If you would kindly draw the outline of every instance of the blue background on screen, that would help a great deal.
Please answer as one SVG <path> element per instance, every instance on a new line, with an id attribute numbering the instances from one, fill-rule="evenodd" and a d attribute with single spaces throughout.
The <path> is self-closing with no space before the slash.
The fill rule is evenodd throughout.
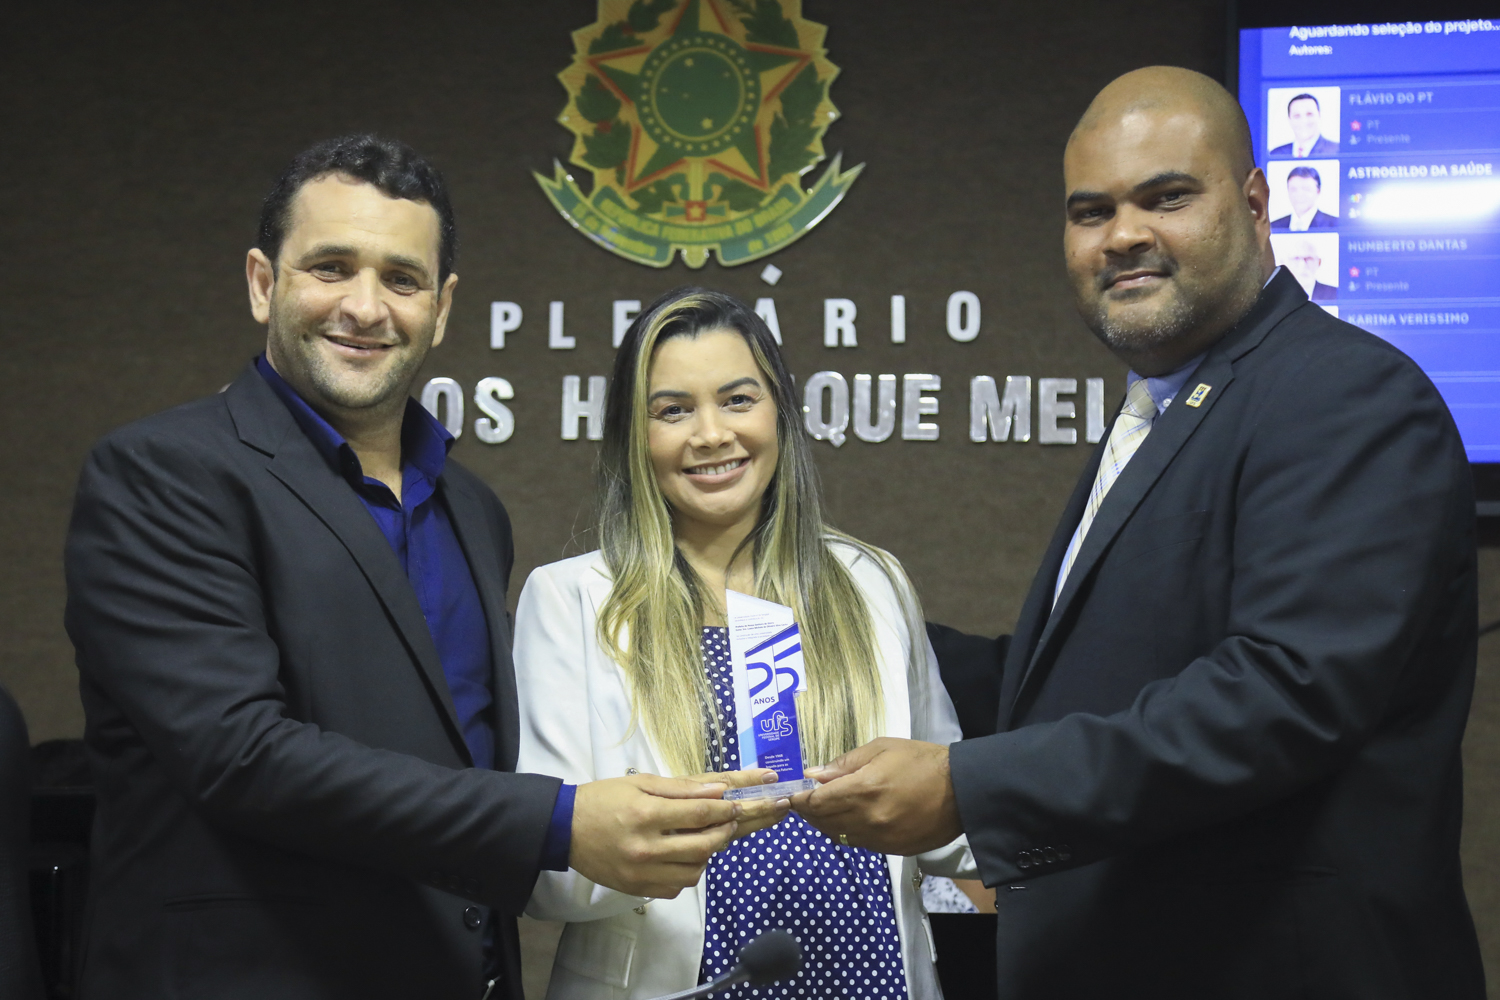
<path id="1" fill-rule="evenodd" d="M 1311 28 L 1259 28 L 1240 31 L 1240 100 L 1249 119 L 1258 163 L 1294 158 L 1282 150 L 1309 142 L 1306 132 L 1293 142 L 1287 102 L 1299 93 L 1319 91 L 1325 144 L 1307 158 L 1339 162 L 1337 228 L 1272 234 L 1278 252 L 1310 285 L 1313 259 L 1321 262 L 1318 283 L 1338 279 L 1338 316 L 1397 345 L 1427 371 L 1451 406 L 1472 462 L 1500 462 L 1500 29 L 1500 22 L 1467 22 L 1471 31 L 1454 30 L 1454 22 L 1411 22 L 1402 27 L 1348 25 L 1333 33 Z M 1302 121 L 1310 104 L 1299 102 Z"/>

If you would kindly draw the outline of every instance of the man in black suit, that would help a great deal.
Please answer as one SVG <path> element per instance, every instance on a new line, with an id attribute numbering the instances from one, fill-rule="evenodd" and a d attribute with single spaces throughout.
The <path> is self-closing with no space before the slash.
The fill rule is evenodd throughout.
<path id="1" fill-rule="evenodd" d="M 1325 138 L 1322 133 L 1320 104 L 1314 94 L 1302 93 L 1291 98 L 1287 107 L 1288 122 L 1294 137 L 1294 141 L 1272 149 L 1270 155 L 1274 157 L 1315 158 L 1333 158 L 1338 156 L 1341 143 Z"/>
<path id="2" fill-rule="evenodd" d="M 1300 231 L 1335 228 L 1338 224 L 1338 217 L 1324 212 L 1316 207 L 1321 193 L 1321 178 L 1317 170 L 1309 166 L 1296 166 L 1289 171 L 1286 182 L 1287 195 L 1291 210 L 1288 214 L 1272 221 L 1271 231 Z"/>
<path id="3" fill-rule="evenodd" d="M 1442 399 L 1422 371 L 1391 345 L 1325 314 L 1270 257 L 1267 181 L 1253 163 L 1248 128 L 1233 99 L 1207 76 L 1162 66 L 1125 74 L 1097 95 L 1066 148 L 1066 258 L 1084 320 L 1131 371 L 1125 403 L 1071 498 L 1024 606 L 1004 664 L 997 734 L 947 746 L 879 739 L 812 774 L 827 782 L 792 803 L 822 829 L 855 845 L 910 855 L 966 831 L 985 883 L 997 887 L 1000 996 L 1027 999 L 1122 995 L 1161 998 L 1482 998 L 1482 965 L 1460 878 L 1461 744 L 1475 675 L 1476 587 L 1472 488 L 1462 443 Z"/>
<path id="4" fill-rule="evenodd" d="M 83 993 L 87 1000 L 429 998 L 522 1000 L 515 923 L 540 869 L 573 867 L 596 881 L 640 895 L 669 896 L 696 882 L 709 856 L 735 832 L 736 806 L 716 799 L 724 787 L 635 775 L 573 787 L 547 776 L 516 774 L 517 709 L 505 595 L 513 557 L 509 519 L 493 492 L 445 454 L 452 438 L 408 394 L 426 353 L 442 340 L 455 286 L 453 217 L 441 176 L 403 144 L 359 135 L 318 145 L 295 159 L 266 200 L 258 245 L 246 258 L 252 314 L 268 327 L 267 350 L 221 393 L 121 428 L 97 445 L 83 470 L 66 551 L 69 632 L 75 644 L 99 803 Z"/>

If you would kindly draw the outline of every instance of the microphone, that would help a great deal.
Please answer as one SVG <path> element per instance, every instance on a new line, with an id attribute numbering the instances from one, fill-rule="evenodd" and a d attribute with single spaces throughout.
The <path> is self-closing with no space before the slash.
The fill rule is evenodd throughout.
<path id="1" fill-rule="evenodd" d="M 743 983 L 753 986 L 764 986 L 793 976 L 802 968 L 801 948 L 791 934 L 783 930 L 771 930 L 757 937 L 742 949 L 737 964 L 717 980 L 657 999 L 662 1000 L 691 1000 Z"/>

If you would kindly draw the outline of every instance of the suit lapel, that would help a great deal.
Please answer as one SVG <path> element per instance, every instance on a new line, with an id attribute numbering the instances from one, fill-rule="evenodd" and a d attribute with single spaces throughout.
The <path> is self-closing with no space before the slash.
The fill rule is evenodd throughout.
<path id="1" fill-rule="evenodd" d="M 1043 647 L 1055 630 L 1056 624 L 1078 596 L 1081 585 L 1152 487 L 1184 444 L 1207 416 L 1233 380 L 1233 371 L 1227 360 L 1206 359 L 1165 412 L 1159 415 L 1142 445 L 1110 489 L 1085 538 L 1039 644 Z M 1210 391 L 1195 408 L 1186 404 L 1195 385 L 1210 385 Z"/>
<path id="2" fill-rule="evenodd" d="M 1111 487 L 1094 520 L 1070 570 L 1067 579 L 1020 680 L 1012 710 L 1018 708 L 1041 675 L 1038 667 L 1065 632 L 1059 627 L 1068 617 L 1085 583 L 1145 497 L 1233 381 L 1232 367 L 1226 359 L 1210 357 L 1192 374 L 1172 404 L 1156 420 L 1144 442 Z M 1199 383 L 1212 387 L 1197 407 L 1190 407 L 1185 402 Z"/>
<path id="3" fill-rule="evenodd" d="M 506 581 L 502 578 L 500 545 L 495 536 L 481 498 L 475 496 L 463 482 L 445 473 L 439 484 L 441 499 L 447 506 L 451 522 L 475 583 L 484 612 L 490 642 L 496 749 L 496 769 L 513 770 L 519 749 L 519 721 L 516 684 L 512 656 L 511 631 L 506 602 Z"/>
<path id="4" fill-rule="evenodd" d="M 1307 303 L 1306 296 L 1289 272 L 1278 269 L 1249 313 L 1210 352 L 1198 369 L 1192 373 L 1169 408 L 1158 417 L 1149 435 L 1109 491 L 1085 539 L 1054 608 L 1047 608 L 1062 556 L 1058 541 L 1065 547 L 1083 514 L 1079 497 L 1090 491 L 1103 445 L 1078 486 L 1027 604 L 1033 630 L 1040 623 L 1041 634 L 1033 648 L 1012 646 L 1012 663 L 1007 663 L 1007 683 L 1013 666 L 1020 667 L 1011 702 L 1002 704 L 1008 729 L 1027 695 L 1046 675 L 1041 667 L 1062 640 L 1081 591 L 1125 525 L 1183 447 L 1235 380 L 1233 363 L 1259 345 L 1269 331 L 1293 310 Z M 1199 384 L 1211 387 L 1195 407 L 1187 404 Z"/>
<path id="5" fill-rule="evenodd" d="M 455 749 L 472 764 L 447 684 L 427 623 L 413 589 L 383 534 L 350 486 L 326 462 L 298 428 L 280 400 L 253 367 L 228 388 L 228 403 L 243 442 L 271 455 L 267 470 L 295 494 L 344 545 L 390 616 L 442 713 Z"/>
<path id="6" fill-rule="evenodd" d="M 1092 454 L 1059 521 L 1019 616 L 1003 669 L 1001 682 L 999 731 L 1007 731 L 1011 724 L 1011 710 L 1041 633 L 1048 620 L 1054 584 L 1073 532 L 1081 518 L 1107 442 L 1107 435 Z"/>

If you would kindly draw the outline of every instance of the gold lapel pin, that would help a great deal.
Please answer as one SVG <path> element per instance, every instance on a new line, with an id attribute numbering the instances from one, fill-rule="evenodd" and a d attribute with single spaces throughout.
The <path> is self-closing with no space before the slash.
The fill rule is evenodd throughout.
<path id="1" fill-rule="evenodd" d="M 1185 405 L 1196 408 L 1200 406 L 1212 388 L 1209 384 L 1201 383 L 1196 386 L 1190 397 L 1185 401 Z"/>

